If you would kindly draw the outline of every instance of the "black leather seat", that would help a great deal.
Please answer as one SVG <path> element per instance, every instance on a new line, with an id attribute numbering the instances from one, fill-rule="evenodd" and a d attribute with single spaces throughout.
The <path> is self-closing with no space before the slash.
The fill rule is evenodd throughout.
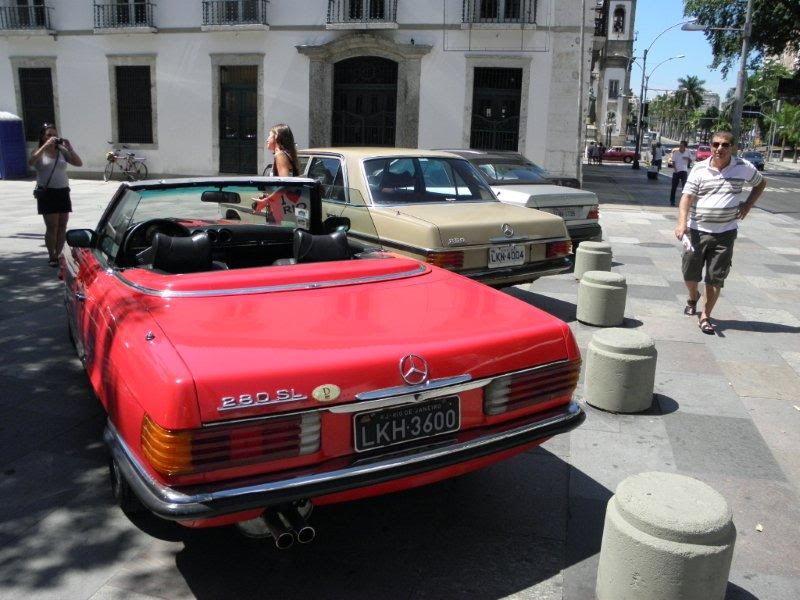
<path id="1" fill-rule="evenodd" d="M 315 235 L 302 229 L 296 229 L 294 233 L 294 241 L 293 248 L 294 260 L 298 263 L 321 262 L 327 261 L 346 260 L 351 258 L 351 251 L 347 239 L 346 231 L 340 230 L 329 234 Z"/>
<path id="2" fill-rule="evenodd" d="M 153 269 L 172 274 L 189 273 L 208 271 L 218 269 L 228 269 L 223 263 L 215 263 L 212 259 L 212 248 L 210 239 L 206 232 L 199 232 L 189 237 L 175 237 L 160 233 L 154 235 L 151 245 L 153 259 L 152 264 Z"/>

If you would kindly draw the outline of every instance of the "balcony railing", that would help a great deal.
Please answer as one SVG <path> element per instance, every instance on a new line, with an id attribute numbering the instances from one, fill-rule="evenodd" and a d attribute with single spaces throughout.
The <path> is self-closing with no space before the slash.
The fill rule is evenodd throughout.
<path id="1" fill-rule="evenodd" d="M 155 2 L 135 1 L 133 2 L 101 3 L 94 3 L 94 29 L 111 29 L 135 27 L 154 28 L 154 18 Z"/>
<path id="2" fill-rule="evenodd" d="M 327 24 L 351 24 L 355 25 L 362 24 L 389 24 L 396 23 L 397 0 L 328 0 Z"/>
<path id="3" fill-rule="evenodd" d="M 202 5 L 203 17 L 203 26 L 263 25 L 267 27 L 267 8 L 268 0 L 204 0 Z"/>
<path id="4" fill-rule="evenodd" d="M 537 0 L 463 0 L 462 23 L 485 24 L 535 24 L 537 20 Z"/>
<path id="5" fill-rule="evenodd" d="M 51 15 L 52 7 L 44 4 L 33 4 L 31 5 L 15 5 L 0 7 L 0 30 L 41 30 L 48 31 L 52 29 L 51 24 Z"/>

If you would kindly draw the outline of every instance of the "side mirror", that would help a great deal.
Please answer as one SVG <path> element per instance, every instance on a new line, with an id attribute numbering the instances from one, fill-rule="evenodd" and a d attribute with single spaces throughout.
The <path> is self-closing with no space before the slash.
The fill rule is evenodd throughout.
<path id="1" fill-rule="evenodd" d="M 323 232 L 327 234 L 333 233 L 340 230 L 349 231 L 351 223 L 349 218 L 340 216 L 329 216 L 322 222 Z"/>
<path id="2" fill-rule="evenodd" d="M 237 192 L 225 191 L 204 191 L 201 196 L 201 201 L 204 202 L 222 204 L 220 203 L 233 204 L 240 204 L 241 200 L 240 196 Z"/>
<path id="3" fill-rule="evenodd" d="M 73 229 L 67 231 L 65 239 L 67 244 L 71 247 L 84 248 L 89 248 L 94 246 L 96 234 L 92 229 Z"/>

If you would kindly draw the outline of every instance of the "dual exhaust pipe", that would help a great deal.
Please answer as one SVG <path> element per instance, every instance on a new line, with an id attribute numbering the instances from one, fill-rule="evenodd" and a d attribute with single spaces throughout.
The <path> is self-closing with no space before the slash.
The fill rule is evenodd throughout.
<path id="1" fill-rule="evenodd" d="M 272 537 L 277 548 L 283 550 L 290 548 L 296 541 L 301 544 L 307 544 L 314 540 L 316 533 L 315 529 L 307 523 L 306 519 L 295 506 L 287 508 L 268 508 L 257 519 L 236 523 L 239 529 L 246 537 L 259 538 Z"/>

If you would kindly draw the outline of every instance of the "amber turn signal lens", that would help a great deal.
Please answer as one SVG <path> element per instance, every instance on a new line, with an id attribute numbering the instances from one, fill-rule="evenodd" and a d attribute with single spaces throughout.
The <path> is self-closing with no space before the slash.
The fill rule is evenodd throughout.
<path id="1" fill-rule="evenodd" d="M 427 263 L 446 269 L 457 269 L 462 267 L 464 256 L 462 251 L 452 251 L 450 252 L 439 252 L 427 254 L 426 259 Z"/>
<path id="2" fill-rule="evenodd" d="M 188 431 L 172 431 L 161 427 L 152 421 L 149 416 L 145 416 L 142 427 L 141 440 L 142 450 L 148 461 L 157 472 L 169 476 L 193 472 L 192 457 L 192 433 Z"/>

